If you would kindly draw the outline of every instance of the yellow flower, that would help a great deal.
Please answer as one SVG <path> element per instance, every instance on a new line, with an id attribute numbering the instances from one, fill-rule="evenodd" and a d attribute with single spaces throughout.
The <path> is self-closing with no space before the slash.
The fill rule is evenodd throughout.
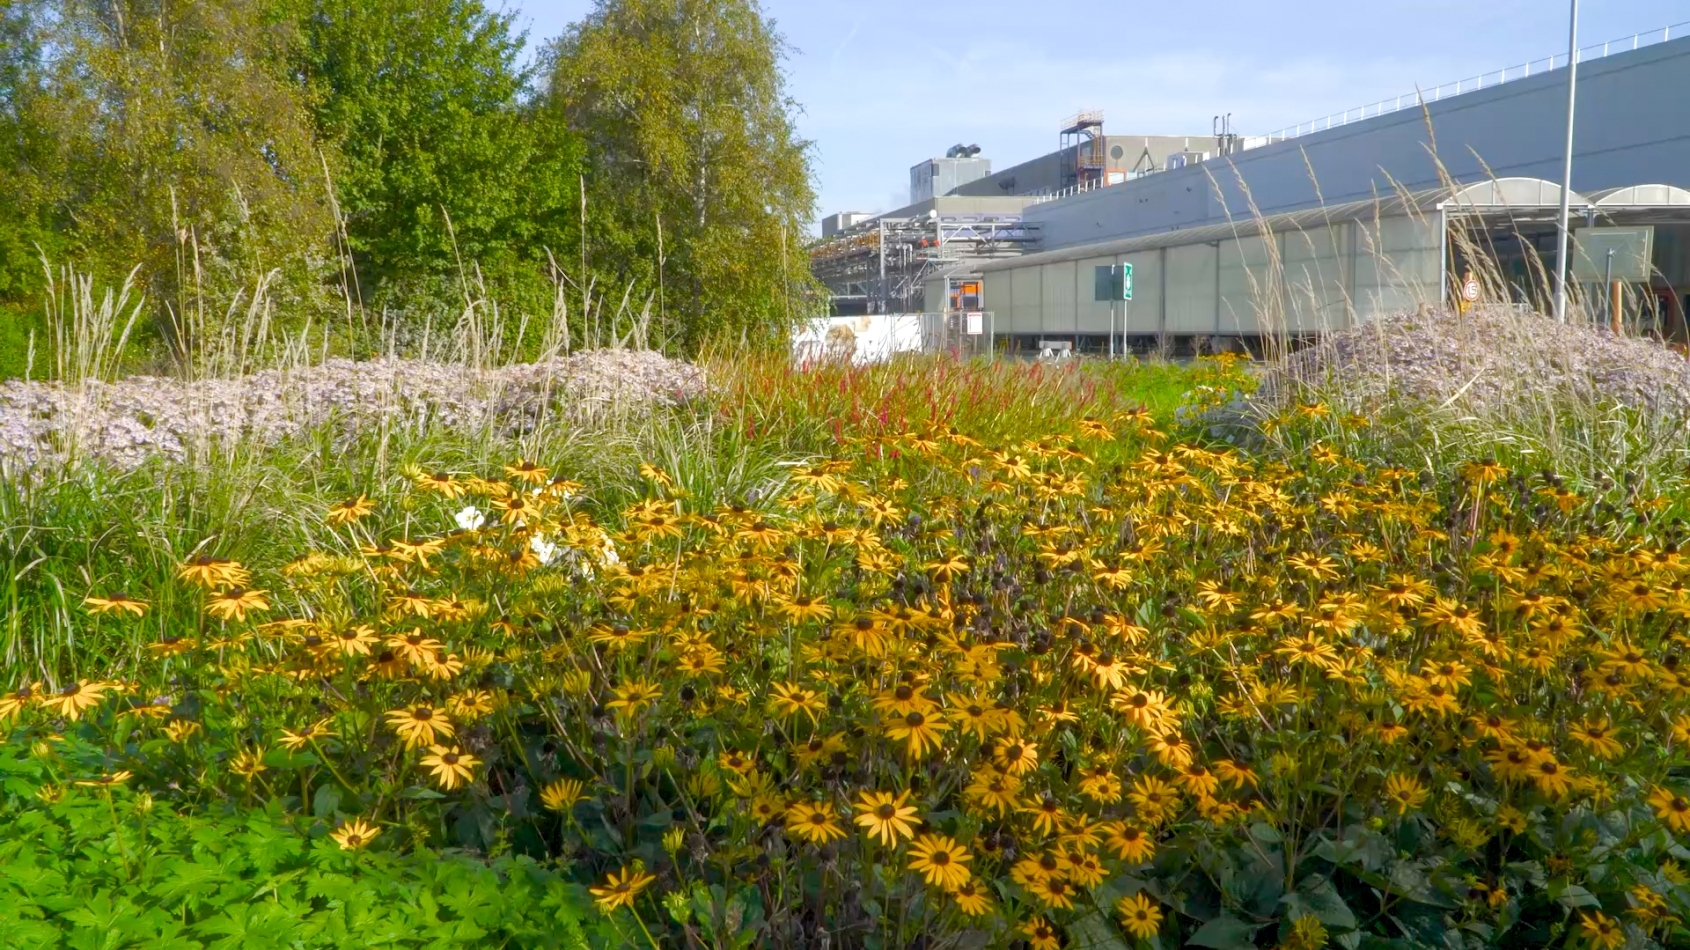
<path id="1" fill-rule="evenodd" d="M 474 767 L 480 764 L 480 760 L 455 746 L 430 745 L 429 754 L 421 757 L 420 764 L 431 771 L 431 775 L 438 781 L 443 788 L 449 791 L 472 779 Z"/>
<path id="2" fill-rule="evenodd" d="M 1648 800 L 1656 815 L 1673 832 L 1679 834 L 1690 834 L 1690 801 L 1664 787 L 1654 786 Z"/>
<path id="3" fill-rule="evenodd" d="M 1142 892 L 1121 899 L 1115 905 L 1116 912 L 1120 915 L 1127 930 L 1133 935 L 1141 939 L 1149 939 L 1159 932 L 1163 916 L 1159 906 Z"/>
<path id="4" fill-rule="evenodd" d="M 1045 918 L 1034 918 L 1021 925 L 1020 933 L 1027 941 L 1031 950 L 1060 950 L 1062 943 L 1059 931 Z"/>
<path id="5" fill-rule="evenodd" d="M 124 770 L 108 774 L 92 780 L 80 780 L 75 783 L 80 786 L 95 787 L 108 787 L 125 783 L 132 777 L 132 772 Z"/>
<path id="6" fill-rule="evenodd" d="M 1135 864 L 1141 864 L 1149 860 L 1154 854 L 1156 846 L 1155 839 L 1147 832 L 1135 826 L 1125 824 L 1111 827 L 1104 845 L 1122 860 Z"/>
<path id="7" fill-rule="evenodd" d="M 342 824 L 331 836 L 343 850 L 358 850 L 365 847 L 381 834 L 380 828 L 366 822 L 360 818 L 355 818 Z"/>
<path id="8" fill-rule="evenodd" d="M 861 792 L 855 808 L 858 813 L 854 822 L 868 831 L 870 837 L 878 838 L 886 847 L 896 847 L 899 838 L 909 839 L 914 837 L 914 823 L 918 815 L 918 809 L 906 804 L 911 792 L 906 790 L 894 796 L 891 792 Z"/>
<path id="9" fill-rule="evenodd" d="M 786 811 L 785 824 L 788 834 L 816 844 L 824 844 L 832 840 L 845 837 L 845 831 L 835 822 L 836 814 L 831 806 L 813 802 L 802 802 L 793 805 Z"/>
<path id="10" fill-rule="evenodd" d="M 1409 811 L 1418 809 L 1427 800 L 1428 792 L 1416 779 L 1399 774 L 1393 774 L 1387 777 L 1384 788 L 1385 797 L 1395 809 L 1399 816 Z"/>
<path id="11" fill-rule="evenodd" d="M 462 496 L 467 491 L 466 486 L 449 473 L 439 472 L 425 474 L 419 474 L 414 481 L 415 486 L 419 489 L 436 493 L 447 499 L 455 499 Z"/>
<path id="12" fill-rule="evenodd" d="M 329 508 L 323 520 L 330 526 L 341 526 L 355 522 L 369 515 L 374 509 L 374 503 L 365 495 L 361 494 L 336 503 Z"/>
<path id="13" fill-rule="evenodd" d="M 953 893 L 969 880 L 970 872 L 966 865 L 973 859 L 970 853 L 948 836 L 933 834 L 925 834 L 916 839 L 910 850 L 910 869 L 922 875 L 929 884 Z"/>
<path id="14" fill-rule="evenodd" d="M 147 602 L 132 598 L 122 593 L 113 593 L 105 596 L 90 595 L 84 598 L 84 604 L 92 614 L 127 614 L 137 617 L 145 616 L 150 606 Z"/>
<path id="15" fill-rule="evenodd" d="M 970 879 L 950 893 L 957 906 L 965 915 L 973 917 L 981 916 L 989 912 L 992 904 L 987 887 L 976 881 Z"/>
<path id="16" fill-rule="evenodd" d="M 252 590 L 241 587 L 233 587 L 213 593 L 208 597 L 205 609 L 207 613 L 217 616 L 224 620 L 245 620 L 248 612 L 263 612 L 271 607 L 264 590 Z"/>
<path id="17" fill-rule="evenodd" d="M 784 717 L 803 712 L 813 724 L 817 722 L 818 716 L 826 710 L 826 701 L 817 691 L 801 687 L 794 683 L 776 683 L 771 688 L 770 706 L 776 715 Z"/>
<path id="18" fill-rule="evenodd" d="M 542 805 L 549 810 L 559 812 L 569 812 L 573 806 L 584 798 L 584 783 L 574 779 L 559 779 L 543 787 L 541 794 Z"/>
<path id="19" fill-rule="evenodd" d="M 655 876 L 646 873 L 637 865 L 610 873 L 602 885 L 589 888 L 599 910 L 607 914 L 623 906 L 632 907 L 639 894 L 655 880 Z"/>
<path id="20" fill-rule="evenodd" d="M 177 574 L 179 578 L 209 589 L 224 586 L 240 586 L 246 584 L 249 574 L 237 561 L 207 556 L 200 556 L 177 567 Z"/>
<path id="21" fill-rule="evenodd" d="M 949 730 L 949 725 L 935 712 L 925 714 L 913 710 L 901 716 L 890 720 L 886 728 L 886 734 L 889 739 L 906 741 L 908 754 L 911 758 L 920 757 L 928 747 L 939 748 L 943 741 L 942 733 Z"/>
<path id="22" fill-rule="evenodd" d="M 296 732 L 284 730 L 280 742 L 283 747 L 296 752 L 308 745 L 319 740 L 334 737 L 335 733 L 329 727 L 329 720 L 323 719 L 302 728 Z"/>
<path id="23" fill-rule="evenodd" d="M 1602 950 L 1618 950 L 1626 945 L 1627 939 L 1624 927 L 1620 922 L 1598 911 L 1581 914 L 1579 928 L 1580 934 L 1588 946 Z"/>
<path id="24" fill-rule="evenodd" d="M 261 746 L 249 749 L 243 749 L 230 761 L 230 770 L 249 782 L 268 768 L 264 761 L 265 751 Z"/>
<path id="25" fill-rule="evenodd" d="M 993 752 L 993 763 L 999 768 L 1011 775 L 1020 776 L 1036 768 L 1039 760 L 1039 750 L 1033 743 L 1018 738 L 999 741 Z"/>
<path id="26" fill-rule="evenodd" d="M 549 470 L 531 461 L 524 459 L 513 464 L 505 466 L 505 472 L 510 477 L 529 484 L 538 485 L 545 483 L 549 477 Z"/>
<path id="27" fill-rule="evenodd" d="M 389 711 L 386 715 L 388 724 L 402 739 L 407 749 L 434 744 L 437 739 L 454 737 L 455 731 L 448 715 L 423 704 L 403 709 Z"/>
<path id="28" fill-rule="evenodd" d="M 56 714 L 72 721 L 77 721 L 85 711 L 98 704 L 106 691 L 110 688 L 109 684 L 82 679 L 54 693 L 43 695 L 40 700 L 41 705 L 53 710 Z"/>
<path id="29" fill-rule="evenodd" d="M 0 725 L 16 717 L 26 708 L 39 700 L 40 683 L 25 683 L 8 693 L 0 694 Z"/>

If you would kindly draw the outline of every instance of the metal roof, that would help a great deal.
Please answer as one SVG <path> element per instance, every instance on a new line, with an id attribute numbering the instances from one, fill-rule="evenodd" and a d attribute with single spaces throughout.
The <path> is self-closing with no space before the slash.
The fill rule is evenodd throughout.
<path id="1" fill-rule="evenodd" d="M 1456 214 L 1495 214 L 1500 212 L 1558 210 L 1561 189 L 1557 184 L 1536 178 L 1510 177 L 1454 188 L 1437 188 L 1212 225 L 1172 230 L 979 263 L 977 271 L 985 273 L 1036 265 L 1118 255 L 1167 247 L 1216 242 L 1235 238 L 1309 229 L 1339 222 L 1419 215 L 1440 211 Z M 1586 206 L 1590 201 L 1575 192 L 1569 196 L 1571 205 Z"/>
<path id="2" fill-rule="evenodd" d="M 1587 197 L 1591 203 L 1599 209 L 1618 207 L 1679 207 L 1690 206 L 1690 190 L 1666 184 L 1640 184 L 1630 186 L 1604 189 L 1591 192 Z"/>

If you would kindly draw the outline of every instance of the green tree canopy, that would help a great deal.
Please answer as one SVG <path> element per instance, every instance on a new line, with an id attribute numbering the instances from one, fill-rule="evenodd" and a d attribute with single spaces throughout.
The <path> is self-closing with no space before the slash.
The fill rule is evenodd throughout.
<path id="1" fill-rule="evenodd" d="M 580 152 L 573 137 L 555 122 L 541 121 L 525 106 L 530 76 L 517 62 L 525 39 L 512 31 L 512 17 L 489 11 L 479 0 L 302 0 L 303 61 L 319 135 L 338 153 L 337 191 L 360 280 L 373 290 L 418 290 L 417 280 L 445 274 L 468 262 L 508 276 L 514 266 L 531 277 L 548 249 L 577 241 Z"/>
<path id="2" fill-rule="evenodd" d="M 284 278 L 271 286 L 272 296 L 290 312 L 300 311 L 319 283 L 333 220 L 308 112 L 288 69 L 296 31 L 263 0 L 179 3 L 162 0 L 27 0 L 9 7 L 0 54 L 0 116 L 7 144 L 0 147 L 9 185 L 3 217 L 52 234 L 55 249 L 114 281 L 141 263 L 143 285 L 157 303 L 158 324 L 169 337 L 190 297 L 228 300 L 236 287 L 252 288 L 273 270 Z M 14 246 L 5 252 L 13 275 L 23 269 Z"/>
<path id="3" fill-rule="evenodd" d="M 808 145 L 794 130 L 795 104 L 785 91 L 784 42 L 755 0 L 598 0 L 594 10 L 551 46 L 548 103 L 585 139 L 591 172 L 589 215 L 602 219 L 588 233 L 595 245 L 589 266 L 627 281 L 661 283 L 670 332 L 694 347 L 711 335 L 762 336 L 779 333 L 798 313 L 798 302 L 809 279 L 802 235 L 814 205 Z"/>

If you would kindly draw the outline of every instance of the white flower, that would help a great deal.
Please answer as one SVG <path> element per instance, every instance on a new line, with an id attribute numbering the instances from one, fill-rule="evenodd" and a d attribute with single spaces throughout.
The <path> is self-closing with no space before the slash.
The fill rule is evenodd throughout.
<path id="1" fill-rule="evenodd" d="M 558 545 L 547 540 L 543 536 L 536 534 L 529 538 L 529 546 L 542 565 L 550 565 L 559 557 L 561 550 Z"/>
<path id="2" fill-rule="evenodd" d="M 485 514 L 472 505 L 468 505 L 455 514 L 454 519 L 459 528 L 465 531 L 476 531 L 485 524 L 486 518 Z"/>

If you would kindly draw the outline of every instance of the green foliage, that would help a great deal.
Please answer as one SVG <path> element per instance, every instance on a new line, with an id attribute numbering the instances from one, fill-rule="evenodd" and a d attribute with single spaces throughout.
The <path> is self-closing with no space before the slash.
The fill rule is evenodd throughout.
<path id="1" fill-rule="evenodd" d="M 494 281 L 501 299 L 526 296 L 549 309 L 551 293 L 543 280 L 548 248 L 560 252 L 578 243 L 580 160 L 578 142 L 559 124 L 524 107 L 529 75 L 517 64 L 524 38 L 512 32 L 513 17 L 489 11 L 479 0 L 300 0 L 301 70 L 307 77 L 316 127 L 323 143 L 337 154 L 336 191 L 365 303 L 398 309 L 417 306 L 418 300 L 461 303 L 460 268 L 475 263 Z"/>
<path id="2" fill-rule="evenodd" d="M 10 948 L 87 947 L 209 948 L 422 947 L 438 948 L 503 946 L 584 950 L 585 893 L 554 870 L 518 856 L 485 861 L 421 851 L 401 856 L 379 848 L 348 854 L 329 839 L 325 815 L 315 820 L 291 818 L 277 802 L 245 813 L 215 809 L 185 815 L 121 788 L 65 787 L 54 782 L 52 763 L 15 744 L 0 745 L 0 945 Z"/>
<path id="3" fill-rule="evenodd" d="M 735 339 L 777 337 L 798 316 L 810 281 L 803 236 L 815 196 L 810 183 L 809 144 L 797 137 L 793 119 L 797 106 L 786 94 L 781 66 L 785 45 L 754 0 L 599 0 L 593 12 L 553 45 L 548 104 L 584 137 L 591 166 L 590 212 L 612 222 L 591 231 L 602 243 L 591 249 L 592 268 L 657 291 L 662 333 L 695 348 L 712 337 Z"/>
<path id="4" fill-rule="evenodd" d="M 214 4 L 164 4 L 143 0 L 37 0 L 19 5 L 4 21 L 9 43 L 0 44 L 0 83 L 5 87 L 0 150 L 10 193 L 0 208 L 0 222 L 22 222 L 29 230 L 0 250 L 8 280 L 0 293 L 17 302 L 38 286 L 41 260 L 27 248 L 35 232 L 55 235 L 48 248 L 115 282 L 139 262 L 159 337 L 177 347 L 186 346 L 190 311 L 220 315 L 191 332 L 212 333 L 239 288 L 252 288 L 274 270 L 281 276 L 268 289 L 279 310 L 303 320 L 316 300 L 332 220 L 308 114 L 286 68 L 295 37 L 291 24 L 274 18 L 265 0 L 231 0 Z"/>

